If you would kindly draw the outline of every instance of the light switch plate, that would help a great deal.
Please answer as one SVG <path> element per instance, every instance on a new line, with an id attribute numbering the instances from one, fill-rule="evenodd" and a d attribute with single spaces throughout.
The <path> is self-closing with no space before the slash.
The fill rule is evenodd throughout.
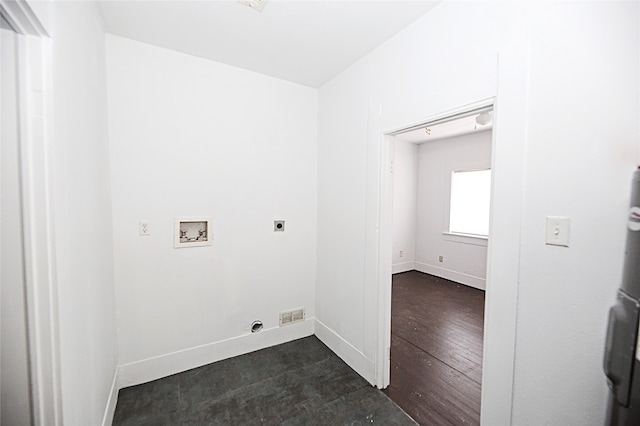
<path id="1" fill-rule="evenodd" d="M 568 217 L 547 216 L 546 221 L 546 245 L 553 245 L 569 247 L 570 225 L 570 218 Z"/>

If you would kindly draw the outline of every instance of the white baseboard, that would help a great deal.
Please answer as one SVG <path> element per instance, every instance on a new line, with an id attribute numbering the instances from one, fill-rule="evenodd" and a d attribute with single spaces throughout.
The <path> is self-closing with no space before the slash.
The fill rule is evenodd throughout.
<path id="1" fill-rule="evenodd" d="M 407 262 L 395 264 L 392 265 L 392 274 L 394 274 L 415 270 L 415 263 L 416 262 L 412 261 L 411 262 Z"/>
<path id="2" fill-rule="evenodd" d="M 311 318 L 298 323 L 263 330 L 259 332 L 240 336 L 163 355 L 118 366 L 118 389 L 147 382 L 229 358 L 241 355 L 301 338 L 314 335 L 315 319 Z"/>
<path id="3" fill-rule="evenodd" d="M 360 375 L 367 380 L 370 384 L 375 385 L 375 362 L 369 359 L 365 355 L 320 321 L 316 319 L 315 330 L 315 335 L 330 349 Z"/>
<path id="4" fill-rule="evenodd" d="M 105 410 L 104 416 L 103 417 L 102 426 L 111 426 L 113 422 L 114 415 L 117 402 L 118 393 L 119 389 L 118 384 L 118 369 L 116 368 L 110 391 L 110 393 Z"/>
<path id="5" fill-rule="evenodd" d="M 431 265 L 418 262 L 415 262 L 415 270 L 443 278 L 469 286 L 475 288 L 482 290 L 486 290 L 486 279 L 484 278 L 466 274 L 459 272 Z"/>

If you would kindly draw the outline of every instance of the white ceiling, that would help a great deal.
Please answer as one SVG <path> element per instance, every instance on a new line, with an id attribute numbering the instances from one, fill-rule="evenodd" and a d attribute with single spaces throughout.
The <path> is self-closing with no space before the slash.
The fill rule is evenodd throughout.
<path id="1" fill-rule="evenodd" d="M 439 2 L 420 0 L 403 1 L 353 0 L 270 0 L 261 13 L 234 0 L 146 0 L 100 0 L 99 4 L 107 32 L 162 47 L 213 60 L 312 87 L 319 87 L 433 8 Z"/>

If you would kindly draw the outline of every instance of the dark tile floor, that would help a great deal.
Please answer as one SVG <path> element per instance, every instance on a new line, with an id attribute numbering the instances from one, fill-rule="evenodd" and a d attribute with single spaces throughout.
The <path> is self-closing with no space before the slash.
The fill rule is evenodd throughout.
<path id="1" fill-rule="evenodd" d="M 370 385 L 315 337 L 306 338 L 218 362 L 151 382 L 120 390 L 113 425 L 249 425 L 258 424 L 281 425 L 415 425 L 414 421 L 383 393 Z"/>
<path id="2" fill-rule="evenodd" d="M 484 307 L 484 291 L 416 271 L 393 275 L 392 310 L 391 379 L 390 385 L 384 392 L 420 424 L 432 426 L 479 425 L 482 363 Z"/>

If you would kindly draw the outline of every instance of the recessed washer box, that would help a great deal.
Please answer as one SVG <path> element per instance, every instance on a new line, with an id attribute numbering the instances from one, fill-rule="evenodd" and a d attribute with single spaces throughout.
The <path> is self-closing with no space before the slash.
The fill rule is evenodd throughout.
<path id="1" fill-rule="evenodd" d="M 175 220 L 175 225 L 174 244 L 175 248 L 205 246 L 212 245 L 213 233 L 212 234 L 211 218 L 206 216 L 194 216 L 190 217 L 177 217 Z"/>

